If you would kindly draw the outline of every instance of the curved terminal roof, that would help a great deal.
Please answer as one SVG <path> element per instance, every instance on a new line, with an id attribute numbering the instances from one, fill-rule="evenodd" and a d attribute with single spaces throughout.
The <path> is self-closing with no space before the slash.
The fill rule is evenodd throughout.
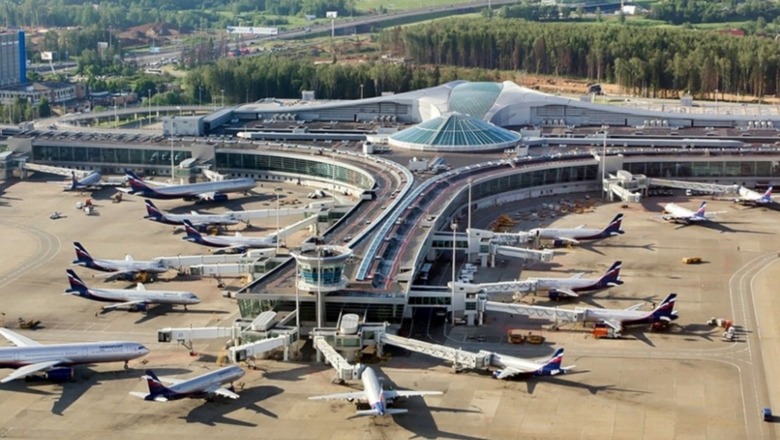
<path id="1" fill-rule="evenodd" d="M 494 125 L 477 118 L 455 112 L 432 119 L 389 136 L 389 145 L 416 150 L 431 151 L 486 151 L 503 149 L 515 146 L 521 139 L 521 135 L 517 133 Z"/>
<path id="2" fill-rule="evenodd" d="M 471 116 L 475 118 L 483 119 L 495 102 L 502 90 L 502 84 L 489 82 L 467 82 L 456 85 L 452 90 L 449 99 L 449 110 L 453 112 L 457 112 Z"/>

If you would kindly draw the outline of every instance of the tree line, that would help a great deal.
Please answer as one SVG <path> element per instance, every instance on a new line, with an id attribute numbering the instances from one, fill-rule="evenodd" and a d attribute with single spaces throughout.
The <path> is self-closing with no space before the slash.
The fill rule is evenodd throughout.
<path id="1" fill-rule="evenodd" d="M 772 21 L 780 15 L 780 2 L 773 0 L 749 0 L 745 1 L 723 0 L 663 0 L 653 4 L 650 17 L 675 24 L 692 23 L 710 23 L 749 20 L 754 21 L 759 19 Z"/>
<path id="2" fill-rule="evenodd" d="M 22 26 L 45 26 L 50 27 L 93 26 L 122 29 L 143 24 L 164 22 L 175 25 L 182 30 L 191 30 L 210 27 L 223 27 L 230 24 L 236 24 L 233 19 L 241 13 L 253 13 L 254 17 L 248 17 L 245 24 L 250 25 L 261 25 L 254 22 L 255 17 L 263 22 L 262 14 L 273 14 L 283 16 L 313 14 L 320 18 L 324 17 L 326 11 L 337 11 L 340 16 L 357 14 L 354 0 L 210 0 L 194 2 L 190 0 L 104 0 L 98 3 L 72 0 L 22 0 L 17 2 L 7 0 L 0 3 L 0 25 L 7 27 Z M 231 14 L 218 14 L 214 11 L 223 11 Z"/>
<path id="3" fill-rule="evenodd" d="M 655 27 L 639 29 L 624 25 L 538 23 L 504 19 L 465 19 L 442 20 L 409 27 L 386 30 L 380 36 L 383 46 L 417 64 L 440 65 L 529 72 L 539 74 L 568 76 L 617 83 L 631 93 L 646 96 L 675 96 L 679 90 L 699 95 L 719 92 L 759 96 L 776 94 L 780 80 L 780 47 L 771 39 L 752 36 L 741 38 L 710 31 Z"/>
<path id="4" fill-rule="evenodd" d="M 464 69 L 451 66 L 428 66 L 378 61 L 358 64 L 321 63 L 316 65 L 312 60 L 272 55 L 263 55 L 232 60 L 223 59 L 212 64 L 194 69 L 187 75 L 184 85 L 187 102 L 198 103 L 220 102 L 224 96 L 225 103 L 236 103 L 251 102 L 266 98 L 277 98 L 300 99 L 302 90 L 313 90 L 318 99 L 358 99 L 361 95 L 366 98 L 378 96 L 385 92 L 397 93 L 429 87 L 460 79 L 476 81 L 501 81 L 500 72 L 477 69 Z"/>

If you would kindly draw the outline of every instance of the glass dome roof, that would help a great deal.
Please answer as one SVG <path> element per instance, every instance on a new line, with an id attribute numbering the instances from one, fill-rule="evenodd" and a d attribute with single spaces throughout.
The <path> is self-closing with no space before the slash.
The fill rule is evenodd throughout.
<path id="1" fill-rule="evenodd" d="M 479 119 L 458 113 L 449 113 L 401 131 L 390 136 L 389 140 L 391 144 L 415 149 L 432 150 L 480 150 L 505 148 L 513 145 L 520 141 L 521 137 L 518 133 L 504 129 Z"/>

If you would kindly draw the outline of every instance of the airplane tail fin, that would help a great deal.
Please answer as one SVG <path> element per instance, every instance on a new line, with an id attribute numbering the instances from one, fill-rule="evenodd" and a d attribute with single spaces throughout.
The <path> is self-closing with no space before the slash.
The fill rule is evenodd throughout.
<path id="1" fill-rule="evenodd" d="M 202 235 L 194 226 L 188 219 L 183 221 L 185 227 L 186 235 L 185 240 L 194 241 L 198 242 L 202 239 Z"/>
<path id="2" fill-rule="evenodd" d="M 652 315 L 655 321 L 672 321 L 678 318 L 677 313 L 678 311 L 674 310 L 677 294 L 675 293 L 670 293 L 659 306 L 658 306 L 653 310 Z"/>
<path id="3" fill-rule="evenodd" d="M 706 201 L 703 201 L 698 209 L 695 213 L 696 216 L 705 216 L 706 205 Z"/>
<path id="4" fill-rule="evenodd" d="M 84 296 L 88 294 L 88 288 L 78 275 L 71 269 L 67 269 L 66 272 L 67 272 L 70 288 L 65 290 L 65 292 L 81 296 Z"/>
<path id="5" fill-rule="evenodd" d="M 164 217 L 164 215 L 160 209 L 156 207 L 152 201 L 148 199 L 145 199 L 145 204 L 148 215 L 143 218 L 150 219 L 156 221 L 161 221 Z"/>
<path id="6" fill-rule="evenodd" d="M 148 189 L 148 185 L 133 171 L 129 169 L 125 170 L 127 180 L 131 187 L 133 192 L 141 192 Z"/>
<path id="7" fill-rule="evenodd" d="M 170 389 L 163 385 L 162 383 L 156 375 L 152 370 L 146 370 L 144 377 L 147 381 L 149 392 L 144 398 L 146 400 L 154 400 L 163 401 L 168 400 L 167 397 L 170 393 Z"/>
<path id="8" fill-rule="evenodd" d="M 568 367 L 564 368 L 561 364 L 563 359 L 564 349 L 560 348 L 555 351 L 553 355 L 537 370 L 536 375 L 543 376 L 552 376 L 565 373 L 567 369 L 571 368 L 573 367 Z"/>
<path id="9" fill-rule="evenodd" d="M 619 274 L 622 267 L 622 261 L 616 261 L 604 274 L 599 281 L 602 283 L 609 286 L 620 285 L 624 282 L 619 278 Z"/>
<path id="10" fill-rule="evenodd" d="M 73 261 L 73 264 L 79 264 L 88 266 L 92 264 L 94 260 L 89 253 L 84 247 L 83 245 L 78 242 L 73 242 L 74 248 L 76 255 L 76 260 Z"/>
<path id="11" fill-rule="evenodd" d="M 623 218 L 623 214 L 619 212 L 608 225 L 604 228 L 603 233 L 608 236 L 623 234 L 625 232 L 621 228 Z"/>
<path id="12" fill-rule="evenodd" d="M 772 199 L 772 195 L 773 187 L 770 186 L 761 198 L 761 201 L 767 203 L 771 201 Z"/>
<path id="13" fill-rule="evenodd" d="M 72 171 L 71 176 L 71 185 L 69 189 L 72 190 L 74 190 L 78 188 L 78 186 L 79 182 L 75 173 L 75 172 Z"/>

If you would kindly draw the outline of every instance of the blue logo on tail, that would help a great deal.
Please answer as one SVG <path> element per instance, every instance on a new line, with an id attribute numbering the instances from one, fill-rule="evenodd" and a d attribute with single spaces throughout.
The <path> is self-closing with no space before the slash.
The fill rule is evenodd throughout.
<path id="1" fill-rule="evenodd" d="M 565 373 L 565 370 L 561 368 L 563 357 L 564 349 L 560 347 L 551 357 L 534 375 L 541 376 L 550 376 Z"/>
<path id="2" fill-rule="evenodd" d="M 604 274 L 599 281 L 599 284 L 606 286 L 622 285 L 623 281 L 619 279 L 619 274 L 622 267 L 622 261 L 616 261 Z"/>
<path id="3" fill-rule="evenodd" d="M 624 232 L 621 228 L 623 218 L 623 214 L 619 212 L 613 219 L 606 228 L 602 232 L 604 236 L 611 236 L 615 235 L 624 234 Z"/>
<path id="4" fill-rule="evenodd" d="M 186 237 L 183 237 L 184 240 L 195 242 L 202 242 L 202 236 L 193 225 L 189 220 L 183 220 L 184 226 L 185 224 Z"/>
<path id="5" fill-rule="evenodd" d="M 153 371 L 149 370 L 146 370 L 145 375 L 146 375 L 147 383 L 149 390 L 149 394 L 145 398 L 145 400 L 155 400 L 155 397 L 162 396 L 169 400 L 173 398 L 174 394 L 169 388 L 165 387 Z"/>
<path id="6" fill-rule="evenodd" d="M 68 269 L 67 272 L 70 288 L 65 290 L 65 292 L 70 293 L 76 294 L 83 297 L 91 297 L 89 289 L 86 285 L 80 278 L 73 270 Z"/>
<path id="7" fill-rule="evenodd" d="M 677 296 L 676 293 L 670 293 L 666 298 L 652 313 L 652 318 L 654 322 L 663 321 L 672 321 L 678 318 L 677 314 L 674 308 Z"/>
<path id="8" fill-rule="evenodd" d="M 94 260 L 86 249 L 78 242 L 73 242 L 74 248 L 76 255 L 77 259 L 72 262 L 74 264 L 78 264 L 83 266 L 92 267 Z"/>

